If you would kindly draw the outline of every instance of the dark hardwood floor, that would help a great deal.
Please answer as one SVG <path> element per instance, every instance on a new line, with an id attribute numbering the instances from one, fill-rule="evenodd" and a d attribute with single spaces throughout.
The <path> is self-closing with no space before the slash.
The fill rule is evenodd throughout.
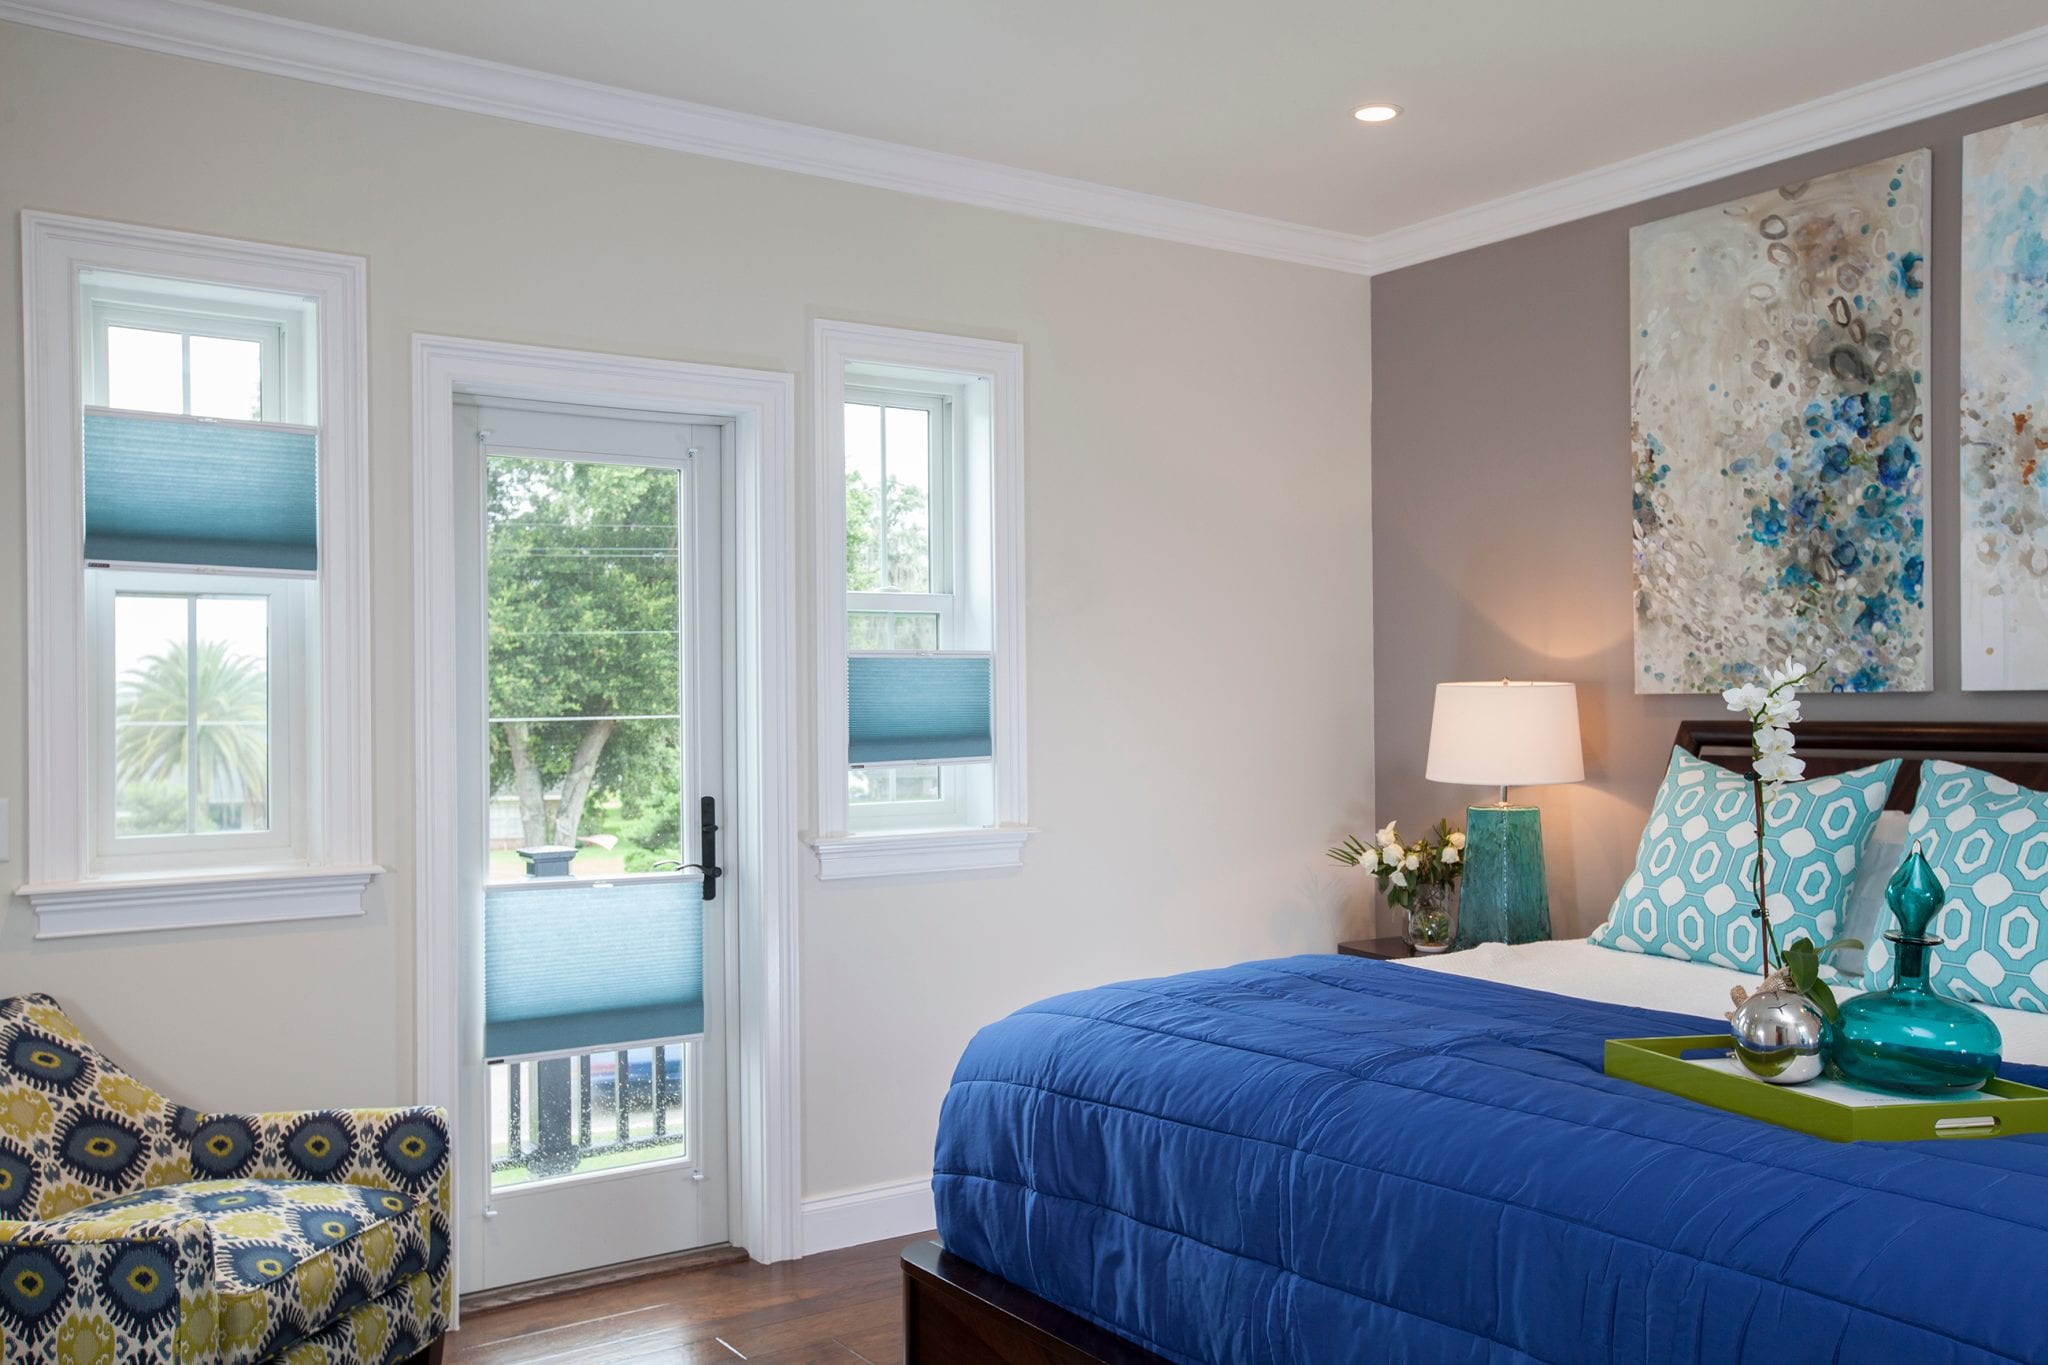
<path id="1" fill-rule="evenodd" d="M 536 1365 L 540 1362 L 616 1362 L 621 1365 L 726 1365 L 743 1360 L 765 1365 L 898 1365 L 903 1353 L 899 1256 L 904 1245 L 931 1235 L 880 1242 L 771 1266 L 742 1261 L 677 1270 L 480 1311 L 464 1308 L 461 1330 L 450 1338 L 444 1365 Z"/>

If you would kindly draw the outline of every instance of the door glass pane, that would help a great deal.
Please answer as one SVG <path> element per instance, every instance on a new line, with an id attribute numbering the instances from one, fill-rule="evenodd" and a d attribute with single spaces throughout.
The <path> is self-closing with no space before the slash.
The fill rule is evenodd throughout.
<path id="1" fill-rule="evenodd" d="M 112 326 L 107 328 L 107 400 L 109 407 L 178 414 L 185 412 L 183 338 L 175 332 Z"/>
<path id="2" fill-rule="evenodd" d="M 670 469 L 493 455 L 488 464 L 488 641 L 493 877 L 525 875 L 516 848 L 556 846 L 577 850 L 571 870 L 580 876 L 640 871 L 679 855 L 681 820 L 679 474 Z"/>
<path id="3" fill-rule="evenodd" d="M 257 341 L 194 335 L 188 338 L 189 356 L 190 414 L 197 416 L 258 421 L 262 417 L 261 382 L 262 348 Z"/>
<path id="4" fill-rule="evenodd" d="M 589 1048 L 588 1035 L 499 1050 L 498 1055 L 536 1054 L 489 1064 L 492 1113 L 490 1160 L 494 1187 L 567 1177 L 690 1155 L 686 1097 L 694 1042 L 681 1037 L 650 1045 L 650 1029 L 634 1029 L 670 977 L 663 953 L 632 956 L 638 994 L 623 990 L 620 971 L 586 971 L 601 940 L 615 967 L 648 897 L 674 897 L 677 882 L 623 880 L 681 860 L 687 734 L 682 724 L 683 484 L 678 470 L 581 460 L 491 454 L 486 463 L 488 730 L 491 792 L 487 832 L 490 882 L 503 884 L 542 875 L 566 876 L 590 890 L 489 892 L 486 896 L 616 896 L 616 911 L 582 937 L 567 931 L 549 980 L 562 998 L 520 1023 L 542 1038 L 564 1021 L 619 1039 L 620 1047 L 550 1053 L 551 1047 Z M 493 937 L 487 914 L 486 967 L 514 948 L 508 927 Z M 514 999 L 509 987 L 492 996 L 487 982 L 485 1012 Z M 654 1037 L 687 1029 L 672 1022 Z"/>
<path id="5" fill-rule="evenodd" d="M 882 587 L 881 563 L 883 524 L 882 409 L 872 404 L 848 403 L 845 412 L 846 480 L 847 591 L 875 591 Z"/>
<path id="6" fill-rule="evenodd" d="M 689 1156 L 686 1097 L 696 1042 L 677 1038 L 664 1044 L 490 1065 L 491 1119 L 491 1184 L 497 1188 Z"/>
<path id="7" fill-rule="evenodd" d="M 923 593 L 931 591 L 930 514 L 931 469 L 929 415 L 924 409 L 886 408 L 884 438 L 885 513 L 889 589 Z"/>

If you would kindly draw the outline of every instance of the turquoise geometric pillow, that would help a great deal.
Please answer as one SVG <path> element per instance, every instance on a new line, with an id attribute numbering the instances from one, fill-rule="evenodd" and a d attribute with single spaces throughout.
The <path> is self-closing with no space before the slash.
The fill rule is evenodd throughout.
<path id="1" fill-rule="evenodd" d="M 1589 938 L 1600 946 L 1755 971 L 1763 967 L 1760 927 L 1754 916 L 1755 804 L 1750 781 L 1739 774 L 1677 750 L 1654 801 L 1632 871 L 1603 924 Z M 1839 932 L 1853 888 L 1858 860 L 1885 805 L 1900 760 L 1894 759 L 1839 775 L 1783 785 L 1767 807 L 1766 895 L 1779 945 L 1804 937 L 1825 944 Z"/>
<path id="2" fill-rule="evenodd" d="M 1930 981 L 1935 992 L 1975 1003 L 2048 1013 L 2048 795 L 1981 771 L 1944 761 L 1925 761 L 1917 803 L 1908 824 L 1908 843 L 1917 843 L 1948 891 L 1947 899 L 1931 930 L 1944 944 L 1931 952 Z M 1893 984 L 1891 945 L 1880 939 L 1869 954 L 1866 984 L 1874 990 Z"/>

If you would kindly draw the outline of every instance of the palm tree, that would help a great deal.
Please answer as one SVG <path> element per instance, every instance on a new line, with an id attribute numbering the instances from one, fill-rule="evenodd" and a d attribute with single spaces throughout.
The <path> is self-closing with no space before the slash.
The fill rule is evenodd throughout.
<path id="1" fill-rule="evenodd" d="M 268 756 L 268 683 L 263 665 L 247 656 L 229 653 L 225 641 L 201 641 L 193 658 L 182 640 L 147 658 L 123 679 L 117 701 L 115 758 L 121 784 L 181 779 L 192 770 L 202 804 L 224 793 L 234 793 L 244 808 L 243 828 L 257 827 L 267 806 Z"/>

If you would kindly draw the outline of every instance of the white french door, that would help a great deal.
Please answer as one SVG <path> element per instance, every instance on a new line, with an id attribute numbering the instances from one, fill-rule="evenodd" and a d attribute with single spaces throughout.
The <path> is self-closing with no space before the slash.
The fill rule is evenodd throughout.
<path id="1" fill-rule="evenodd" d="M 466 1247 L 478 1288 L 515 1284 L 727 1240 L 727 907 L 735 866 L 718 867 L 716 827 L 723 804 L 725 595 L 721 479 L 729 428 L 714 420 L 497 399 L 458 400 L 454 426 L 469 544 L 457 546 L 467 613 L 461 656 L 464 809 L 462 1174 L 479 1187 Z"/>

